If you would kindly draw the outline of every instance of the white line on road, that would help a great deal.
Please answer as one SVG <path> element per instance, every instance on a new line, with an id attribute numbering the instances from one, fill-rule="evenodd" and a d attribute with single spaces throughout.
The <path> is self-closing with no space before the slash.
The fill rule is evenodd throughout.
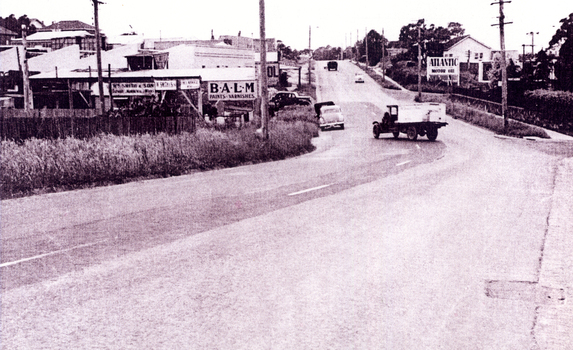
<path id="1" fill-rule="evenodd" d="M 91 246 L 99 244 L 104 242 L 108 240 L 108 239 L 100 241 L 81 245 L 61 250 L 43 254 L 19 260 L 0 264 L 0 267 L 5 267 L 18 264 L 24 262 L 39 259 L 44 257 L 61 253 L 77 249 Z"/>
<path id="2" fill-rule="evenodd" d="M 288 196 L 292 196 L 304 193 L 321 189 L 333 185 L 331 184 L 326 184 L 328 185 L 324 185 L 312 188 L 307 189 L 292 193 L 288 194 Z"/>
<path id="3" fill-rule="evenodd" d="M 418 149 L 422 149 L 421 148 L 417 143 L 416 146 Z"/>
<path id="4" fill-rule="evenodd" d="M 396 166 L 399 166 L 404 165 L 411 162 L 411 160 L 410 160 L 396 164 Z"/>

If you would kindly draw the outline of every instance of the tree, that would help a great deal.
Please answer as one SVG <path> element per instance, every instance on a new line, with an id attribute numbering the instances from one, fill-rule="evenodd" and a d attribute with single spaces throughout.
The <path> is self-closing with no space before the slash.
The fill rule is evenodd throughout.
<path id="1" fill-rule="evenodd" d="M 342 49 L 339 47 L 334 47 L 328 46 L 326 47 L 321 47 L 315 50 L 313 54 L 314 59 L 317 60 L 335 60 L 339 59 Z"/>
<path id="2" fill-rule="evenodd" d="M 550 79 L 550 75 L 552 68 L 552 58 L 547 54 L 545 50 L 541 50 L 537 55 L 537 66 L 534 73 L 534 80 L 543 83 L 543 88 L 548 88 Z"/>
<path id="3" fill-rule="evenodd" d="M 3 24 L 4 27 L 16 33 L 21 33 L 21 27 L 20 27 L 17 19 L 16 18 L 14 14 L 11 14 L 10 16 L 4 19 Z"/>
<path id="4" fill-rule="evenodd" d="M 559 51 L 559 56 L 555 65 L 555 71 L 558 82 L 558 88 L 565 91 L 573 91 L 573 12 L 568 17 L 560 20 L 561 26 L 556 32 L 549 43 L 550 46 L 561 44 L 561 47 Z"/>
<path id="5" fill-rule="evenodd" d="M 449 38 L 459 37 L 464 35 L 465 31 L 465 29 L 463 29 L 461 24 L 457 22 L 450 22 L 447 29 L 450 33 L 451 37 Z"/>
<path id="6" fill-rule="evenodd" d="M 22 34 L 22 25 L 25 25 L 27 29 L 27 35 L 35 34 L 37 30 L 34 25 L 30 25 L 30 20 L 27 15 L 20 16 L 19 18 L 16 18 L 14 14 L 11 14 L 9 17 L 5 18 L 0 17 L 0 26 L 10 30 L 17 34 L 16 38 L 21 38 Z"/>
<path id="7" fill-rule="evenodd" d="M 300 58 L 300 53 L 296 50 L 293 51 L 290 46 L 287 46 L 282 42 L 277 45 L 277 48 L 280 56 L 278 60 L 282 59 L 297 60 Z"/>
<path id="8" fill-rule="evenodd" d="M 372 30 L 367 34 L 366 40 L 368 47 L 368 55 L 369 65 L 376 65 L 382 59 L 382 54 L 383 44 L 387 43 L 387 40 L 380 34 L 374 30 Z"/>
<path id="9" fill-rule="evenodd" d="M 418 40 L 421 44 L 422 59 L 424 63 L 427 57 L 439 57 L 443 55 L 445 44 L 453 38 L 463 35 L 465 31 L 460 23 L 454 22 L 450 22 L 447 28 L 441 27 L 437 27 L 433 24 L 427 26 L 423 19 L 414 24 L 411 23 L 401 28 L 399 37 L 402 47 L 408 48 L 408 58 L 413 61 L 417 60 L 418 50 Z M 418 27 L 420 30 L 420 36 L 418 36 Z"/>
<path id="10" fill-rule="evenodd" d="M 495 89 L 498 85 L 498 83 L 501 79 L 501 53 L 497 53 L 493 55 L 493 60 L 491 69 L 487 71 L 487 76 L 489 81 L 489 85 L 491 89 Z"/>

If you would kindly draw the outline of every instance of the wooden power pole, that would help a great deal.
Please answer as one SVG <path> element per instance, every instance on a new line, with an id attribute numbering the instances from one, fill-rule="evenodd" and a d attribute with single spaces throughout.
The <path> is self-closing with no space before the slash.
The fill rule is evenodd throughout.
<path id="1" fill-rule="evenodd" d="M 264 139 L 269 139 L 268 120 L 268 86 L 267 79 L 266 48 L 265 17 L 265 7 L 264 0 L 259 0 L 260 33 L 260 59 L 261 63 L 260 67 L 261 101 L 261 121 L 262 135 Z M 309 84 L 310 82 L 310 73 L 309 75 Z M 310 60 L 309 62 L 309 68 L 310 66 Z"/>
<path id="2" fill-rule="evenodd" d="M 499 4 L 499 23 L 491 25 L 494 26 L 499 25 L 500 31 L 501 62 L 502 84 L 502 116 L 504 120 L 504 133 L 507 133 L 508 129 L 508 122 L 507 111 L 508 107 L 507 96 L 507 76 L 506 63 L 505 44 L 504 29 L 504 25 L 512 23 L 513 22 L 505 22 L 505 18 L 503 8 L 504 3 L 511 3 L 511 1 L 500 0 L 499 2 L 495 2 L 490 5 Z"/>
<path id="3" fill-rule="evenodd" d="M 23 54 L 23 86 L 24 108 L 25 111 L 28 112 L 33 109 L 33 101 L 30 87 L 29 74 L 29 69 L 27 55 L 26 27 L 23 23 L 22 28 L 22 32 Z"/>
<path id="4" fill-rule="evenodd" d="M 98 84 L 100 103 L 101 113 L 103 114 L 105 111 L 105 99 L 103 85 L 102 59 L 101 56 L 101 40 L 99 27 L 98 10 L 98 6 L 101 2 L 98 0 L 93 0 L 94 10 L 95 33 L 96 39 L 96 56 L 97 64 Z M 111 89 L 111 86 L 108 88 Z"/>

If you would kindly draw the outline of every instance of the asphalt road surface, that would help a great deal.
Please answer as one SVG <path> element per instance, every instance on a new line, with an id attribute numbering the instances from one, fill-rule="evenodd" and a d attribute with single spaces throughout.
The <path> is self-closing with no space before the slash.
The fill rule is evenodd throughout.
<path id="1" fill-rule="evenodd" d="M 288 160 L 107 187 L 2 201 L 2 339 L 3 349 L 558 349 L 572 349 L 571 269 L 569 230 L 573 221 L 570 202 L 573 148 L 571 142 L 541 142 L 496 138 L 489 132 L 450 118 L 434 143 L 421 137 L 415 142 L 385 134 L 376 140 L 371 133 L 372 120 L 380 120 L 387 104 L 413 100 L 410 93 L 382 90 L 366 75 L 364 84 L 354 84 L 356 65 L 340 61 L 338 72 L 323 70 L 324 62 L 319 62 L 316 71 L 320 100 L 335 100 L 346 116 L 345 129 L 321 132 L 315 152 Z"/>

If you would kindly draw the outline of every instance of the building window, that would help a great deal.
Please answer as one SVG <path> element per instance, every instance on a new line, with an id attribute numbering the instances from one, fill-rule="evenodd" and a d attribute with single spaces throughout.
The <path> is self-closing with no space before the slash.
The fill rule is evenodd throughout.
<path id="1" fill-rule="evenodd" d="M 479 54 L 477 53 L 475 53 L 475 58 L 476 60 L 479 59 Z"/>
<path id="2" fill-rule="evenodd" d="M 479 57 L 481 61 L 483 58 L 483 53 L 480 53 L 480 57 Z"/>

